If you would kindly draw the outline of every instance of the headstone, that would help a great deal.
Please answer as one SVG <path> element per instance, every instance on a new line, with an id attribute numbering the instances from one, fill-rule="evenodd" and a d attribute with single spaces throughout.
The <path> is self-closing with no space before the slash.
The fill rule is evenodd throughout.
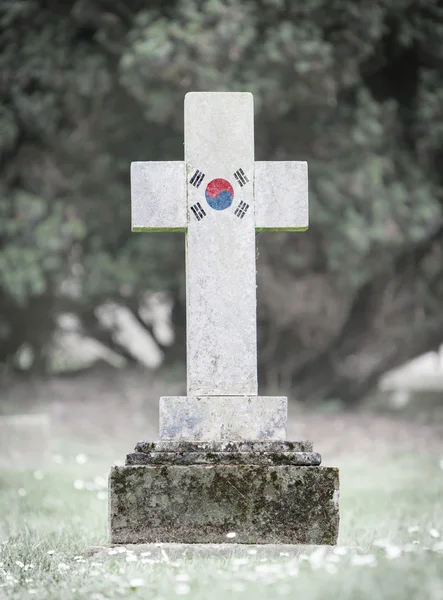
<path id="1" fill-rule="evenodd" d="M 287 398 L 258 396 L 257 382 L 255 231 L 260 230 L 304 231 L 308 226 L 307 162 L 254 162 L 253 97 L 248 93 L 187 93 L 185 100 L 185 162 L 136 162 L 131 165 L 132 231 L 186 231 L 187 333 L 187 396 L 160 398 L 160 442 L 139 442 L 134 453 L 128 454 L 125 467 L 114 467 L 110 476 L 110 522 L 112 543 L 174 542 L 187 543 L 219 543 L 229 541 L 226 535 L 234 530 L 236 543 L 273 543 L 336 544 L 338 532 L 338 469 L 320 467 L 321 458 L 309 442 L 286 441 Z"/>

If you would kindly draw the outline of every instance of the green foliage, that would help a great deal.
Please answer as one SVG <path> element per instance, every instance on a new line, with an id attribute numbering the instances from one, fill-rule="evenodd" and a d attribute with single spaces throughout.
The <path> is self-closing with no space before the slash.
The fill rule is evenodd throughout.
<path id="1" fill-rule="evenodd" d="M 351 0 L 312 0 L 308 2 L 208 0 L 102 2 L 80 0 L 57 4 L 57 9 L 45 7 L 37 0 L 4 2 L 0 8 L 0 73 L 0 156 L 2 160 L 0 215 L 0 323 L 24 316 L 16 306 L 27 304 L 29 309 L 41 294 L 51 294 L 48 311 L 63 305 L 64 297 L 90 308 L 109 298 L 135 306 L 146 288 L 167 290 L 176 298 L 184 298 L 182 234 L 130 234 L 129 161 L 183 159 L 183 96 L 190 90 L 251 91 L 255 98 L 257 160 L 308 159 L 310 172 L 310 231 L 306 234 L 279 235 L 278 249 L 268 236 L 260 249 L 261 261 L 285 277 L 310 278 L 313 269 L 351 307 L 353 295 L 383 270 L 392 271 L 400 255 L 428 239 L 442 219 L 442 146 L 443 72 L 440 47 L 443 24 L 442 10 L 436 0 L 419 3 L 398 2 L 356 3 Z M 261 299 L 263 320 L 271 330 L 278 311 L 270 294 Z M 324 327 L 325 313 L 313 315 L 312 329 Z M 27 341 L 27 327 L 19 334 Z"/>
<path id="2" fill-rule="evenodd" d="M 121 450 L 123 456 L 126 448 L 120 436 L 102 435 L 94 428 L 94 435 L 86 435 L 89 424 L 103 407 L 88 382 L 86 393 L 89 421 L 72 414 L 62 440 L 52 440 L 61 450 L 63 465 L 50 465 L 43 470 L 0 468 L 0 548 L 1 552 L 0 575 L 2 598 L 26 598 L 88 600 L 94 597 L 174 600 L 181 595 L 198 600 L 233 598 L 249 600 L 266 600 L 270 597 L 289 599 L 299 595 L 308 600 L 329 597 L 351 600 L 373 600 L 375 588 L 382 598 L 398 598 L 400 588 L 402 598 L 439 598 L 443 583 L 441 564 L 441 539 L 434 538 L 443 532 L 441 505 L 441 473 L 435 453 L 425 447 L 417 454 L 412 441 L 404 448 L 406 434 L 398 435 L 399 427 L 414 431 L 415 439 L 425 439 L 434 448 L 439 446 L 438 427 L 414 423 L 414 429 L 397 419 L 373 418 L 360 414 L 367 428 L 345 415 L 305 415 L 323 428 L 325 447 L 336 448 L 336 424 L 345 422 L 351 448 L 339 457 L 341 484 L 340 506 L 341 514 L 339 550 L 306 549 L 303 553 L 294 550 L 265 557 L 264 549 L 232 548 L 233 557 L 172 555 L 173 549 L 152 547 L 148 556 L 137 545 L 133 552 L 112 554 L 108 544 L 108 526 L 106 480 L 109 466 Z M 147 428 L 139 422 L 128 424 L 124 410 L 110 403 L 105 411 L 124 438 L 133 439 L 135 427 L 143 436 Z M 375 449 L 370 434 L 380 428 L 382 422 L 385 434 Z M 89 455 L 87 464 L 77 464 L 74 455 L 85 452 Z M 98 552 L 91 556 L 92 547 L 98 547 Z"/>
<path id="3" fill-rule="evenodd" d="M 82 222 L 77 219 L 67 217 L 63 203 L 55 200 L 49 207 L 47 201 L 17 189 L 10 197 L 10 202 L 0 202 L 0 237 L 2 241 L 2 250 L 0 254 L 0 287 L 19 304 L 26 304 L 30 297 L 41 295 L 49 291 L 49 285 L 55 286 L 64 271 L 63 264 L 67 253 L 74 243 L 83 238 L 85 230 Z"/>

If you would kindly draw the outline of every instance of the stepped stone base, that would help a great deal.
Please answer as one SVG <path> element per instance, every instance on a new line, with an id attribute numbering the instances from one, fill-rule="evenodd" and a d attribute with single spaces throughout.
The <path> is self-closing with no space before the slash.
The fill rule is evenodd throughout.
<path id="1" fill-rule="evenodd" d="M 319 464 L 320 457 L 308 443 L 279 442 L 278 452 L 270 443 L 265 448 L 255 444 L 252 450 L 236 445 L 213 448 L 217 452 L 212 452 L 198 444 L 185 450 L 174 447 L 178 464 L 174 464 L 172 454 L 163 441 L 159 450 L 153 453 L 151 444 L 137 445 L 135 453 L 128 455 L 126 467 L 113 467 L 109 480 L 111 544 L 127 544 L 167 542 L 217 544 L 230 542 L 240 544 L 312 544 L 333 545 L 337 543 L 339 520 L 339 474 L 336 468 L 304 465 Z M 192 464 L 194 454 L 198 464 Z M 225 454 L 234 453 L 227 460 Z"/>
<path id="2" fill-rule="evenodd" d="M 183 396 L 181 397 L 161 397 L 159 407 L 159 427 L 161 440 L 199 440 L 205 442 L 239 440 L 286 440 L 287 402 L 287 397 L 270 396 Z"/>

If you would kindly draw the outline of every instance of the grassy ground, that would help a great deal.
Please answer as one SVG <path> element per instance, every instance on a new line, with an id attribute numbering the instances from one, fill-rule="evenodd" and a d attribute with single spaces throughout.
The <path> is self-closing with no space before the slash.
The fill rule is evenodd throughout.
<path id="1" fill-rule="evenodd" d="M 314 550 L 295 558 L 283 556 L 262 560 L 245 547 L 242 558 L 207 559 L 197 558 L 170 559 L 164 552 L 158 560 L 128 551 L 117 554 L 107 551 L 91 556 L 87 551 L 93 546 L 105 544 L 107 539 L 107 503 L 106 480 L 109 467 L 117 458 L 115 445 L 104 435 L 92 439 L 87 424 L 81 429 L 74 422 L 78 412 L 71 412 L 69 435 L 64 412 L 56 428 L 64 437 L 55 439 L 52 458 L 44 468 L 1 468 L 0 473 L 0 598 L 78 599 L 135 598 L 162 600 L 184 597 L 200 600 L 233 598 L 262 599 L 299 596 L 305 600 L 317 598 L 364 599 L 443 599 L 443 445 L 440 429 L 434 429 L 422 419 L 407 422 L 388 416 L 361 414 L 326 414 L 301 412 L 294 416 L 293 431 L 311 431 L 313 438 L 326 463 L 341 468 L 341 515 L 340 546 L 360 546 L 361 552 L 344 554 L 341 548 L 325 554 Z M 125 413 L 114 408 L 113 418 L 121 424 Z M 138 433 L 129 435 L 135 440 L 142 436 Z"/>

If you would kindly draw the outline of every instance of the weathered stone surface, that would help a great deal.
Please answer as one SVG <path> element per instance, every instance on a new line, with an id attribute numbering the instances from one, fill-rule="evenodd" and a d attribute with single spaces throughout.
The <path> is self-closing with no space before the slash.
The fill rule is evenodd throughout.
<path id="1" fill-rule="evenodd" d="M 187 373 L 188 395 L 257 395 L 255 227 L 253 174 L 254 170 L 254 141 L 253 98 L 251 93 L 189 92 L 185 97 L 185 154 L 189 221 L 186 242 L 187 315 Z M 218 179 L 225 179 L 233 189 L 232 205 L 225 209 L 213 209 L 207 201 L 205 194 L 207 184 Z M 191 207 L 198 203 L 203 207 L 206 214 L 200 221 L 193 215 Z M 205 175 L 202 185 L 198 187 L 190 183 L 197 169 Z M 235 214 L 240 201 L 249 207 L 241 219 Z M 241 168 L 245 174 L 247 182 L 240 184 L 234 174 Z"/>
<path id="2" fill-rule="evenodd" d="M 189 395 L 257 395 L 255 236 L 255 229 L 304 230 L 308 225 L 308 184 L 306 163 L 282 161 L 254 162 L 253 95 L 248 93 L 206 92 L 189 92 L 185 98 L 185 162 L 133 162 L 131 168 L 132 214 L 132 230 L 187 230 L 187 375 Z M 215 206 L 207 197 L 207 185 L 224 179 L 230 202 Z"/>
<path id="3" fill-rule="evenodd" d="M 287 398 L 283 397 L 247 396 L 202 396 L 198 397 L 160 397 L 159 424 L 161 440 L 217 441 L 246 440 L 284 440 L 286 436 L 287 406 Z"/>
<path id="4" fill-rule="evenodd" d="M 185 231 L 187 224 L 185 172 L 184 162 L 174 161 L 166 162 L 131 162 L 132 231 L 153 231 L 170 230 Z"/>
<path id="5" fill-rule="evenodd" d="M 321 464 L 321 454 L 314 452 L 198 452 L 184 452 L 180 453 L 172 452 L 157 452 L 137 452 L 128 454 L 126 458 L 126 465 L 153 465 L 170 464 L 181 465 L 204 464 L 242 464 L 265 465 L 286 465 L 317 466 Z"/>
<path id="6" fill-rule="evenodd" d="M 292 441 L 280 440 L 278 441 L 234 441 L 222 442 L 210 441 L 206 442 L 178 441 L 158 441 L 154 442 L 142 441 L 138 442 L 135 447 L 135 452 L 174 452 L 178 453 L 183 452 L 313 452 L 313 443 L 310 441 Z"/>
<path id="7" fill-rule="evenodd" d="M 136 466 L 114 467 L 109 478 L 111 543 L 179 542 L 184 543 L 228 543 L 227 533 L 236 532 L 233 542 L 244 544 L 254 543 L 325 544 L 335 544 L 338 536 L 339 514 L 338 508 L 339 482 L 338 469 L 317 467 L 237 465 L 191 466 Z"/>

